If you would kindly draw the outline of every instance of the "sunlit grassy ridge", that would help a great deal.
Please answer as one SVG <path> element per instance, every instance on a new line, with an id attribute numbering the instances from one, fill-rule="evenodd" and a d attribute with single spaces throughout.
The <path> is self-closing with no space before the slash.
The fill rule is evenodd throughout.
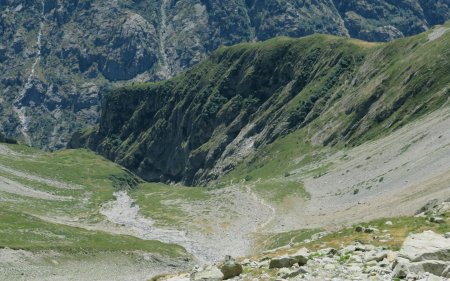
<path id="1" fill-rule="evenodd" d="M 188 185 L 205 185 L 231 172 L 229 179 L 250 177 L 263 179 L 283 175 L 289 171 L 321 157 L 323 147 L 337 147 L 354 146 L 386 135 L 425 114 L 440 108 L 448 101 L 450 58 L 449 49 L 450 33 L 445 33 L 431 41 L 429 37 L 437 29 L 433 29 L 426 33 L 382 44 L 365 43 L 357 40 L 326 35 L 315 35 L 297 39 L 282 37 L 256 43 L 247 43 L 220 48 L 209 57 L 188 71 L 169 80 L 156 83 L 135 84 L 114 90 L 105 97 L 101 124 L 95 133 L 75 136 L 73 146 L 86 146 L 123 165 L 149 181 L 178 182 Z M 302 157 L 304 162 L 295 162 Z"/>

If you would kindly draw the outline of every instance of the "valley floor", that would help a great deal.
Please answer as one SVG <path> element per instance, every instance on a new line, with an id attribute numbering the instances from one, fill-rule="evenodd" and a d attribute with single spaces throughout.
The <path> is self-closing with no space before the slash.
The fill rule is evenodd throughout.
<path id="1" fill-rule="evenodd" d="M 450 110 L 444 108 L 407 125 L 388 136 L 356 147 L 338 151 L 331 148 L 321 148 L 321 157 L 282 176 L 269 179 L 232 179 L 226 187 L 212 190 L 145 183 L 131 189 L 114 186 L 111 176 L 125 173 L 121 168 L 87 151 L 65 151 L 54 153 L 46 153 L 29 148 L 11 145 L 0 145 L 0 276 L 6 276 L 9 280 L 145 280 L 158 273 L 185 270 L 195 263 L 209 263 L 222 260 L 225 255 L 246 256 L 278 245 L 261 242 L 273 239 L 277 234 L 302 229 L 315 229 L 335 230 L 352 224 L 379 218 L 412 215 L 427 202 L 433 199 L 446 200 L 450 195 Z M 305 187 L 297 193 L 286 192 L 283 187 L 293 183 Z M 171 243 L 180 245 L 196 258 L 192 262 L 187 254 Z M 155 239 L 165 243 L 155 244 Z"/>

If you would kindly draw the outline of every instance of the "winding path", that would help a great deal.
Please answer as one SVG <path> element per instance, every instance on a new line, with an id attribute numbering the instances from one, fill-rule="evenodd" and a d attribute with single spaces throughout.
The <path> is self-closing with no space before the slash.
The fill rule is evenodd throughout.
<path id="1" fill-rule="evenodd" d="M 264 229 L 266 227 L 275 219 L 276 211 L 276 209 L 271 205 L 267 203 L 266 202 L 263 198 L 259 197 L 258 196 L 251 188 L 250 186 L 246 186 L 246 189 L 247 193 L 251 195 L 254 199 L 256 201 L 263 206 L 264 206 L 270 210 L 271 212 L 271 214 L 267 220 L 258 226 L 257 231 L 257 232 Z"/>

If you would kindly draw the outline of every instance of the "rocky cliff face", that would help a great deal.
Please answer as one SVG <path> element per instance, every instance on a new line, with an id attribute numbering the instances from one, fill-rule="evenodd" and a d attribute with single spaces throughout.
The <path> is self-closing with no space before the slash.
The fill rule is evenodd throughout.
<path id="1" fill-rule="evenodd" d="M 317 32 L 348 36 L 374 41 L 385 41 L 423 31 L 434 24 L 441 23 L 450 17 L 449 0 L 378 1 L 302 0 L 291 1 L 279 0 L 234 0 L 230 1 L 208 0 L 132 0 L 116 1 L 94 0 L 48 0 L 36 1 L 14 0 L 0 0 L 0 130 L 10 137 L 16 137 L 29 144 L 50 148 L 61 148 L 66 144 L 71 133 L 80 128 L 97 123 L 101 93 L 124 82 L 137 81 L 154 81 L 168 78 L 197 63 L 220 45 L 229 45 L 241 42 L 263 40 L 280 35 L 297 37 Z"/>
<path id="2" fill-rule="evenodd" d="M 104 100 L 100 127 L 97 132 L 76 135 L 71 144 L 75 147 L 86 145 L 135 172 L 147 180 L 180 181 L 186 184 L 201 184 L 217 178 L 234 168 L 238 162 L 264 146 L 294 131 L 303 130 L 302 142 L 307 141 L 321 145 L 347 144 L 353 145 L 378 136 L 402 126 L 409 121 L 444 104 L 448 100 L 450 78 L 448 74 L 450 54 L 448 48 L 450 34 L 448 25 L 421 35 L 384 44 L 375 44 L 325 35 L 316 35 L 301 39 L 275 38 L 262 43 L 246 44 L 220 48 L 208 59 L 187 72 L 165 82 L 133 85 L 115 90 Z"/>

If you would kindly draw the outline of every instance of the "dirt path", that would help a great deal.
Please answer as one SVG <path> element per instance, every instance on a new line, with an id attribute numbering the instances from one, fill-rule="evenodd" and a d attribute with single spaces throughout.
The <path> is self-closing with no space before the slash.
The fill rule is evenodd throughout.
<path id="1" fill-rule="evenodd" d="M 276 215 L 276 208 L 266 202 L 263 198 L 259 196 L 254 192 L 250 186 L 246 186 L 247 193 L 249 193 L 254 199 L 254 200 L 258 202 L 263 206 L 270 210 L 270 214 L 263 223 L 259 224 L 256 231 L 254 232 L 258 232 L 262 231 L 275 219 Z"/>

